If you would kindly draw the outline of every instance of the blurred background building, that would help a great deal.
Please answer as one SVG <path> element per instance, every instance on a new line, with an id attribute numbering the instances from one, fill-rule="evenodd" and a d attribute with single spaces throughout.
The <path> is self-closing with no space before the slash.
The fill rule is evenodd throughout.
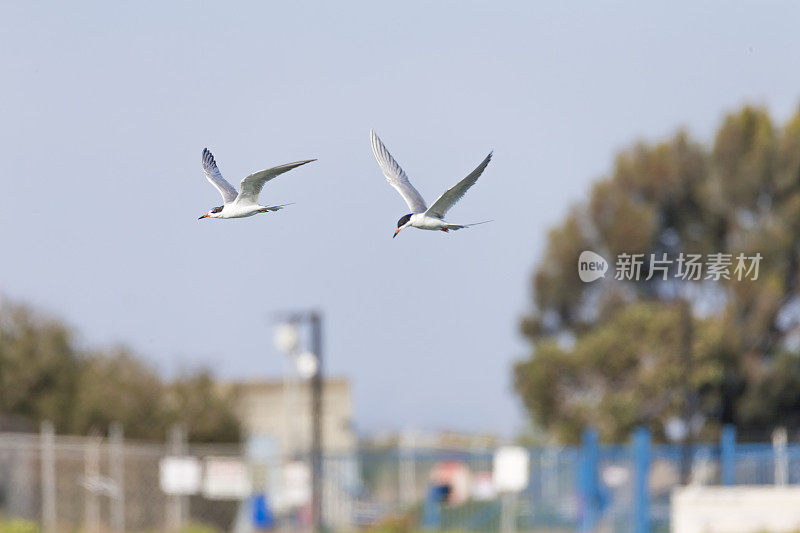
<path id="1" fill-rule="evenodd" d="M 269 448 L 282 457 L 292 457 L 309 453 L 311 446 L 311 387 L 307 381 L 272 380 L 228 382 L 221 385 L 221 389 L 232 396 L 245 441 Z M 323 393 L 325 404 L 322 419 L 323 446 L 326 454 L 353 453 L 357 440 L 354 431 L 350 382 L 345 378 L 328 378 L 324 380 Z"/>

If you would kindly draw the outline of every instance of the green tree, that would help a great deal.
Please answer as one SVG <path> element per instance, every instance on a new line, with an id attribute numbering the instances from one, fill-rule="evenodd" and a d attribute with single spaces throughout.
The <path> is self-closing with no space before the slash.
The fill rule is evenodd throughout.
<path id="1" fill-rule="evenodd" d="M 612 173 L 595 183 L 587 201 L 572 208 L 563 223 L 550 232 L 545 255 L 533 274 L 533 310 L 520 327 L 533 346 L 531 357 L 514 367 L 514 386 L 535 422 L 564 440 L 575 441 L 584 424 L 593 423 L 606 439 L 623 439 L 635 424 L 647 424 L 659 435 L 667 418 L 686 412 L 687 386 L 711 433 L 719 423 L 734 423 L 744 430 L 768 429 L 778 423 L 797 424 L 797 407 L 800 403 L 800 354 L 800 295 L 797 290 L 800 253 L 800 111 L 782 127 L 776 127 L 764 109 L 748 107 L 726 117 L 710 150 L 681 131 L 668 141 L 654 144 L 639 143 L 617 155 Z M 709 254 L 718 252 L 746 256 L 761 254 L 758 279 L 739 281 L 730 269 L 731 279 L 688 281 L 676 277 L 679 254 Z M 606 279 L 583 284 L 575 273 L 581 251 L 592 250 L 612 261 Z M 614 260 L 620 253 L 645 254 L 639 281 L 614 280 Z M 681 359 L 679 304 L 681 300 L 689 301 L 694 312 L 691 360 Z M 651 261 L 664 255 L 672 262 L 666 281 Z"/>
<path id="2" fill-rule="evenodd" d="M 71 429 L 75 433 L 104 432 L 112 422 L 117 421 L 123 425 L 126 436 L 143 439 L 159 440 L 164 438 L 167 424 L 166 411 L 163 400 L 165 388 L 155 370 L 149 367 L 122 348 L 109 352 L 98 352 L 87 356 L 82 363 L 77 395 L 74 403 Z"/>
<path id="3" fill-rule="evenodd" d="M 237 442 L 240 438 L 240 426 L 234 410 L 233 398 L 219 386 L 208 371 L 200 371 L 180 377 L 168 386 L 165 401 L 168 413 L 168 419 L 172 422 L 180 422 L 185 424 L 190 442 Z"/>
<path id="4" fill-rule="evenodd" d="M 3 301 L 0 307 L 0 421 L 12 419 L 33 430 L 43 420 L 52 420 L 58 432 L 80 434 L 105 432 L 112 422 L 120 422 L 128 438 L 163 440 L 171 424 L 181 422 L 187 427 L 190 439 L 203 442 L 230 442 L 239 440 L 239 426 L 231 399 L 216 386 L 211 375 L 204 371 L 190 373 L 171 383 L 165 383 L 155 370 L 124 348 L 88 351 L 77 348 L 71 330 L 58 321 L 41 317 L 27 307 Z"/>
<path id="5" fill-rule="evenodd" d="M 58 431 L 69 430 L 70 408 L 74 400 L 80 365 L 80 353 L 75 349 L 71 332 L 64 326 L 56 321 L 41 317 L 25 306 L 4 302 L 0 314 L 0 414 L 13 415 L 21 419 L 35 422 L 45 419 L 53 420 Z"/>

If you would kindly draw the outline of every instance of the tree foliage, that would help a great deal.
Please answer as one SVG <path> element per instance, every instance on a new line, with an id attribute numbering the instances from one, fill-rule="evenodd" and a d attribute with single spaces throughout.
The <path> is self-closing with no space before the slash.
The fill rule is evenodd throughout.
<path id="1" fill-rule="evenodd" d="M 70 404 L 75 395 L 77 378 L 80 371 L 80 356 L 74 345 L 71 332 L 57 321 L 39 319 L 26 307 L 5 305 L 0 314 L 0 413 L 16 415 L 21 419 L 34 420 L 52 419 L 59 431 L 69 428 Z"/>
<path id="2" fill-rule="evenodd" d="M 122 424 L 127 438 L 163 440 L 171 424 L 181 422 L 187 429 L 190 439 L 201 442 L 231 442 L 239 439 L 239 427 L 230 399 L 213 385 L 213 381 L 207 372 L 198 372 L 185 375 L 170 383 L 165 383 L 155 370 L 124 348 L 89 351 L 79 349 L 69 328 L 57 321 L 40 317 L 26 306 L 4 302 L 0 309 L 0 420 L 15 420 L 14 426 L 33 429 L 43 420 L 51 420 L 59 432 L 78 434 L 106 431 L 110 424 L 116 421 Z"/>
<path id="3" fill-rule="evenodd" d="M 170 420 L 177 422 L 187 422 L 188 437 L 193 442 L 209 442 L 213 441 L 232 442 L 238 441 L 240 436 L 239 424 L 230 395 L 223 394 L 209 372 L 199 372 L 194 374 L 186 375 L 172 382 L 167 388 L 167 415 Z"/>
<path id="4" fill-rule="evenodd" d="M 661 437 L 665 420 L 685 412 L 686 398 L 693 398 L 710 434 L 721 423 L 735 423 L 743 432 L 766 430 L 783 423 L 796 426 L 800 420 L 800 301 L 798 269 L 800 262 L 800 111 L 783 126 L 776 126 L 764 109 L 748 106 L 725 118 L 711 147 L 703 146 L 682 130 L 666 141 L 653 144 L 640 142 L 617 155 L 611 174 L 594 183 L 587 200 L 573 207 L 560 225 L 551 230 L 545 254 L 533 273 L 533 311 L 523 319 L 521 329 L 532 345 L 532 356 L 514 366 L 514 386 L 534 421 L 563 440 L 574 441 L 586 423 L 596 425 L 605 439 L 624 439 L 635 425 L 648 424 Z M 677 276 L 676 261 L 680 254 L 761 254 L 758 278 L 687 281 Z M 578 257 L 583 250 L 593 250 L 608 259 L 611 267 L 604 279 L 584 284 L 577 275 Z M 620 254 L 645 254 L 640 281 L 614 279 L 614 262 Z M 693 312 L 690 359 L 681 359 L 679 304 L 681 300 L 689 301 Z M 665 281 L 649 259 L 660 259 L 664 253 L 673 262 Z"/>

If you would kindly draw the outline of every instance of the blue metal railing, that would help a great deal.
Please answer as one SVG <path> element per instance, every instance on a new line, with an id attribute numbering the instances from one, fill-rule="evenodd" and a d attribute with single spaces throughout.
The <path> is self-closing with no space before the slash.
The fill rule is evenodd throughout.
<path id="1" fill-rule="evenodd" d="M 589 532 L 601 527 L 615 531 L 638 533 L 669 531 L 670 493 L 679 485 L 684 461 L 689 460 L 692 483 L 710 485 L 771 484 L 776 482 L 776 465 L 785 465 L 785 479 L 790 483 L 800 483 L 800 445 L 794 444 L 785 446 L 781 461 L 776 461 L 776 449 L 769 443 L 737 443 L 735 428 L 727 427 L 721 431 L 719 443 L 694 443 L 688 451 L 679 445 L 653 444 L 650 432 L 642 427 L 633 433 L 630 443 L 622 445 L 601 445 L 596 430 L 587 429 L 580 446 L 555 448 L 530 447 L 529 485 L 509 504 L 498 495 L 471 493 L 468 489 L 435 487 L 435 472 L 460 470 L 476 479 L 487 476 L 491 468 L 492 452 L 421 450 L 359 454 L 363 483 L 360 499 L 364 505 L 382 509 L 383 515 L 374 520 L 406 514 L 416 526 L 434 530 L 499 531 L 506 504 L 511 506 L 518 531 L 549 530 Z"/>

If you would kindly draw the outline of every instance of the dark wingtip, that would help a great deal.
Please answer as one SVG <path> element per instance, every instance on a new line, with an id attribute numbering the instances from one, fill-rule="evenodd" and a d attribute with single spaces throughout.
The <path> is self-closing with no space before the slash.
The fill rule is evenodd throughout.
<path id="1" fill-rule="evenodd" d="M 208 148 L 204 148 L 203 151 L 202 156 L 204 163 L 216 165 L 213 155 Z"/>

